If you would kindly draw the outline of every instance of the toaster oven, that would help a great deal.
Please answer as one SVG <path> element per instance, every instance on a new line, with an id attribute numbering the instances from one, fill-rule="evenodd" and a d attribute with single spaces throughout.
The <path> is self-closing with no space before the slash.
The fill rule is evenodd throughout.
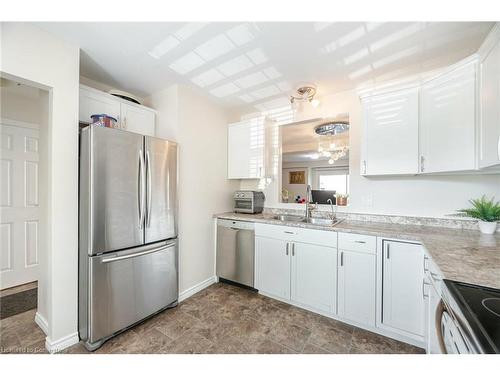
<path id="1" fill-rule="evenodd" d="M 234 200 L 234 212 L 241 213 L 252 213 L 250 214 L 260 213 L 263 211 L 265 198 L 264 193 L 260 191 L 236 191 L 233 196 Z"/>

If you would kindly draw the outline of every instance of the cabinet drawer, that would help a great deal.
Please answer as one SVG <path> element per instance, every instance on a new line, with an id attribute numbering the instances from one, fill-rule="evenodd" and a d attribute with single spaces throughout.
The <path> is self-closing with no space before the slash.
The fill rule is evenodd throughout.
<path id="1" fill-rule="evenodd" d="M 354 234 L 350 233 L 338 233 L 338 248 L 340 249 L 356 251 L 369 253 L 376 254 L 376 237 L 367 235 Z"/>
<path id="2" fill-rule="evenodd" d="M 255 232 L 256 236 L 272 238 L 287 241 L 307 243 L 331 247 L 337 247 L 337 233 L 332 231 L 327 231 L 292 227 L 279 225 L 265 224 L 261 224 L 257 223 L 255 226 Z"/>

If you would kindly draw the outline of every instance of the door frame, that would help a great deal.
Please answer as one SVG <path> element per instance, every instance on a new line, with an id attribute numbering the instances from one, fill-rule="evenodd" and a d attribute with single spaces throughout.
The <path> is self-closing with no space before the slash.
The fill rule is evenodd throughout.
<path id="1" fill-rule="evenodd" d="M 47 219 L 42 216 L 43 211 L 41 208 L 42 202 L 40 190 L 42 178 L 41 177 L 41 173 L 46 172 L 45 168 L 41 167 L 42 162 L 40 159 L 42 154 L 40 145 L 41 141 L 42 124 L 40 124 L 24 121 L 16 120 L 5 117 L 0 117 L 0 125 L 22 128 L 32 130 L 36 130 L 38 133 L 38 175 L 37 180 L 38 199 L 39 203 L 37 207 L 38 213 L 39 227 L 38 225 L 37 242 L 38 252 L 37 257 L 38 277 L 34 280 L 18 284 L 9 286 L 3 289 L 12 288 L 32 282 L 40 280 L 40 273 L 42 269 L 41 264 L 42 257 L 45 257 L 45 248 L 42 244 L 42 240 L 46 235 L 41 231 L 47 230 L 47 223 L 41 223 Z"/>

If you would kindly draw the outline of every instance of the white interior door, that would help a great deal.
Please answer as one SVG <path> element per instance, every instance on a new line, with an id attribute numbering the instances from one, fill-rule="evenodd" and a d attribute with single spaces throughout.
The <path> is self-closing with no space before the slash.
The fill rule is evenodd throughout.
<path id="1" fill-rule="evenodd" d="M 0 288 L 2 289 L 38 280 L 39 245 L 39 131 L 36 129 L 0 124 L 1 153 L 0 164 Z"/>

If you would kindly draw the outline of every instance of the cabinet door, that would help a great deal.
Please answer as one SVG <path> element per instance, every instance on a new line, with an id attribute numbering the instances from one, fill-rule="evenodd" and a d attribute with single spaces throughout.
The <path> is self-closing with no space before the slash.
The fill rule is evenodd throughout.
<path id="1" fill-rule="evenodd" d="M 90 123 L 91 119 L 90 116 L 96 114 L 106 114 L 117 119 L 119 122 L 120 112 L 120 102 L 117 100 L 104 93 L 100 94 L 100 93 L 82 88 L 80 88 L 79 107 L 79 121 L 85 123 Z"/>
<path id="2" fill-rule="evenodd" d="M 336 278 L 337 248 L 301 243 L 291 243 L 291 254 L 292 263 L 291 282 L 291 300 L 325 312 L 336 313 Z"/>
<path id="3" fill-rule="evenodd" d="M 121 103 L 121 127 L 126 130 L 144 135 L 155 136 L 155 114 L 151 110 L 123 103 Z"/>
<path id="4" fill-rule="evenodd" d="M 480 98 L 481 114 L 479 130 L 479 167 L 482 168 L 500 164 L 500 42 L 494 46 L 481 65 L 481 81 Z"/>
<path id="5" fill-rule="evenodd" d="M 420 172 L 445 172 L 467 170 L 473 170 L 475 166 L 475 149 L 476 89 L 476 63 L 469 63 L 424 84 L 421 89 L 420 106 L 420 135 L 421 145 Z"/>
<path id="6" fill-rule="evenodd" d="M 257 119 L 229 125 L 228 130 L 228 179 L 260 178 L 264 176 L 264 124 L 263 119 Z"/>
<path id="7" fill-rule="evenodd" d="M 363 105 L 365 133 L 364 138 L 364 151 L 363 166 L 362 170 L 364 175 L 375 175 L 416 174 L 418 170 L 418 89 L 414 88 L 371 97 L 364 100 Z"/>
<path id="8" fill-rule="evenodd" d="M 338 315 L 347 319 L 366 325 L 375 326 L 376 314 L 376 254 L 367 253 L 344 250 L 339 249 L 338 286 Z"/>
<path id="9" fill-rule="evenodd" d="M 256 288 L 264 293 L 284 299 L 290 299 L 290 254 L 288 242 L 281 240 L 255 236 L 256 262 Z"/>
<path id="10" fill-rule="evenodd" d="M 393 241 L 383 240 L 382 281 L 382 324 L 391 328 L 423 337 L 425 328 L 425 315 L 424 272 L 423 266 L 424 258 L 424 253 L 421 245 Z"/>

